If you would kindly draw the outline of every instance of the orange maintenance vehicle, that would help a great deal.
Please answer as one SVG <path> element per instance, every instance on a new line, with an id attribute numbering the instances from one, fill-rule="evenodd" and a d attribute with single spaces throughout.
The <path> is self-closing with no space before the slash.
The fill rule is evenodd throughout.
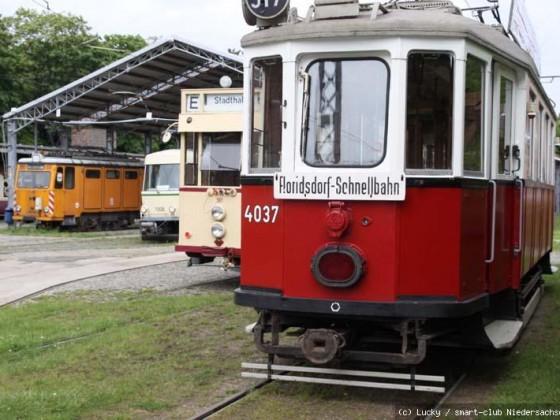
<path id="1" fill-rule="evenodd" d="M 24 222 L 34 222 L 42 226 L 84 230 L 115 229 L 125 227 L 133 223 L 138 214 L 141 203 L 141 194 L 144 166 L 142 160 L 135 160 L 103 156 L 58 157 L 35 154 L 30 158 L 23 158 L 19 160 L 16 170 L 16 176 L 13 219 L 17 226 Z"/>

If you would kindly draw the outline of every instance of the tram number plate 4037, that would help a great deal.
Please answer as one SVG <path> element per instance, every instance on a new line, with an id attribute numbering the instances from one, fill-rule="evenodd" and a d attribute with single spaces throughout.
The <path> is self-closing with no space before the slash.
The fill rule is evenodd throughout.
<path id="1" fill-rule="evenodd" d="M 244 218 L 250 223 L 275 223 L 278 217 L 279 211 L 279 206 L 273 205 L 274 206 L 264 205 L 247 205 L 243 213 Z"/>

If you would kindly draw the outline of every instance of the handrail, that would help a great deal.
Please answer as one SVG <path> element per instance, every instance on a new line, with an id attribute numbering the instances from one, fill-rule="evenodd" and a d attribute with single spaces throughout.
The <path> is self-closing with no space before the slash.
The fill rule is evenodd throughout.
<path id="1" fill-rule="evenodd" d="M 491 241 L 490 258 L 484 261 L 488 264 L 493 263 L 495 255 L 494 251 L 495 245 L 495 241 L 496 219 L 496 215 L 497 193 L 497 186 L 496 181 L 490 179 L 489 184 L 492 185 L 493 191 L 492 225 L 491 232 Z"/>
<path id="2" fill-rule="evenodd" d="M 520 194 L 519 197 L 519 232 L 518 243 L 514 249 L 514 255 L 516 256 L 520 254 L 523 247 L 522 245 L 523 241 L 523 219 L 524 197 L 524 181 L 518 178 L 516 181 L 516 185 L 519 185 Z"/>

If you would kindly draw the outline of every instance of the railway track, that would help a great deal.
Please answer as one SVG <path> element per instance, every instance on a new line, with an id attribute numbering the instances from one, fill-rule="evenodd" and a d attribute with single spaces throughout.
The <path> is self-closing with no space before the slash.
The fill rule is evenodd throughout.
<path id="1" fill-rule="evenodd" d="M 445 391 L 442 392 L 438 391 L 439 387 L 417 387 L 415 395 L 419 396 L 411 401 L 407 402 L 406 407 L 400 408 L 395 405 L 395 418 L 404 419 L 418 419 L 431 420 L 438 417 L 437 413 L 441 411 L 445 403 L 450 399 L 467 377 L 470 370 L 476 359 L 476 353 L 470 351 L 468 363 L 459 370 L 450 367 L 448 372 L 445 376 L 452 379 L 445 382 Z M 227 416 L 227 409 L 234 405 L 253 393 L 264 388 L 275 381 L 282 381 L 281 375 L 286 377 L 294 371 L 289 366 L 286 371 L 282 371 L 272 376 L 274 379 L 264 379 L 250 387 L 231 396 L 213 405 L 191 417 L 190 420 L 202 420 L 210 417 L 216 414 L 222 413 Z M 432 395 L 437 395 L 438 397 L 430 403 L 427 403 L 424 397 L 425 393 L 420 391 L 428 391 Z M 389 378 L 406 375 L 399 373 L 393 373 L 387 372 L 381 375 Z M 404 385 L 393 389 L 394 394 L 408 392 L 402 390 L 407 389 Z M 295 371 L 308 369 L 297 365 Z M 380 373 L 377 372 L 368 372 L 374 377 Z M 384 388 L 381 383 L 381 386 L 374 386 L 368 388 Z M 393 399 L 398 401 L 398 396 Z M 420 377 L 429 375 L 417 375 Z"/>

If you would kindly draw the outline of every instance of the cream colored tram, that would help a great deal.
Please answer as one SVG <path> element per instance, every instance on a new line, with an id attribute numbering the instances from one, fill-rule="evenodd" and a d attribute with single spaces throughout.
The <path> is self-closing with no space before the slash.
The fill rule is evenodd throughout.
<path id="1" fill-rule="evenodd" d="M 140 209 L 140 217 L 137 221 L 140 225 L 141 240 L 168 241 L 177 241 L 179 219 L 178 215 L 179 197 L 179 177 L 180 149 L 170 149 L 156 152 L 146 155 L 145 160 L 144 184 L 142 192 L 142 205 Z"/>
<path id="2" fill-rule="evenodd" d="M 231 268 L 240 264 L 241 235 L 240 228 L 241 214 L 240 163 L 240 152 L 242 133 L 242 116 L 243 98 L 242 89 L 221 89 L 194 89 L 182 90 L 181 111 L 178 128 L 181 138 L 180 182 L 179 201 L 179 235 L 176 251 L 185 252 L 191 259 L 191 263 L 198 264 L 212 261 L 219 256 L 225 268 Z"/>

